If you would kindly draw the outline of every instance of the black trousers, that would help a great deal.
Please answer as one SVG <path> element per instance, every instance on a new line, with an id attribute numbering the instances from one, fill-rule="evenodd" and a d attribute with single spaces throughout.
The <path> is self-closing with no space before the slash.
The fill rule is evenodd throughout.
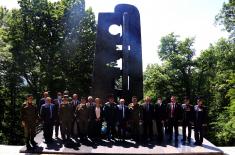
<path id="1" fill-rule="evenodd" d="M 146 122 L 145 120 L 143 124 L 144 130 L 144 139 L 148 139 L 148 138 L 152 139 L 153 137 L 153 124 L 152 120 L 146 120 Z"/>
<path id="2" fill-rule="evenodd" d="M 137 142 L 141 140 L 140 130 L 140 126 L 139 121 L 131 121 L 131 135 L 134 141 L 138 141 Z"/>
<path id="3" fill-rule="evenodd" d="M 157 131 L 157 136 L 159 141 L 162 141 L 163 139 L 163 125 L 161 121 L 162 120 L 158 120 L 156 121 Z"/>
<path id="4" fill-rule="evenodd" d="M 80 135 L 78 135 L 79 131 L 79 126 L 78 122 L 76 118 L 74 118 L 71 125 L 71 136 L 76 138 Z M 77 129 L 77 136 L 76 133 L 74 133 L 74 128 L 76 124 L 77 128 L 76 131 Z"/>
<path id="5" fill-rule="evenodd" d="M 204 133 L 203 127 L 201 123 L 195 123 L 195 139 L 196 143 L 202 144 L 203 143 L 203 139 Z"/>
<path id="6" fill-rule="evenodd" d="M 183 121 L 182 127 L 183 129 L 183 139 L 185 142 L 186 138 L 186 136 L 188 140 L 192 139 L 191 138 L 191 127 L 192 129 L 190 122 L 188 121 Z M 188 136 L 187 137 L 186 135 L 186 128 L 188 128 Z"/>
<path id="7" fill-rule="evenodd" d="M 178 120 L 173 119 L 175 118 L 170 118 L 168 121 L 168 129 L 169 139 L 171 140 L 173 136 L 173 129 L 174 127 L 175 135 L 175 140 L 178 140 Z"/>
<path id="8" fill-rule="evenodd" d="M 55 122 L 55 137 L 58 137 L 58 133 L 60 126 L 60 122 L 61 121 L 57 120 Z M 61 130 L 61 129 L 60 128 L 60 130 Z"/>
<path id="9" fill-rule="evenodd" d="M 108 138 L 112 138 L 111 137 L 113 138 L 116 137 L 116 123 L 112 122 L 107 122 L 107 134 Z"/>
<path id="10" fill-rule="evenodd" d="M 93 123 L 93 128 L 94 132 L 93 137 L 96 139 L 100 139 L 101 137 L 101 131 L 102 125 L 102 121 L 99 120 L 99 121 L 94 120 Z"/>
<path id="11" fill-rule="evenodd" d="M 43 125 L 43 134 L 46 142 L 48 142 L 52 141 L 53 129 L 53 122 L 51 121 L 47 122 L 44 122 Z"/>
<path id="12" fill-rule="evenodd" d="M 118 129 L 118 137 L 119 139 L 123 139 L 123 141 L 126 137 L 127 126 L 127 122 L 124 120 L 120 121 L 119 120 Z"/>

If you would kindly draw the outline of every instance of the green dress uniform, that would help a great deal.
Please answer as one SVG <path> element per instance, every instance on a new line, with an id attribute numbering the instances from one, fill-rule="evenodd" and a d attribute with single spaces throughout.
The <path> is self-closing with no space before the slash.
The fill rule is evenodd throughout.
<path id="1" fill-rule="evenodd" d="M 143 120 L 143 111 L 142 107 L 138 104 L 134 105 L 133 103 L 130 103 L 128 107 L 129 107 L 130 113 L 130 121 L 132 133 L 132 137 L 135 141 L 139 141 L 141 136 L 140 127 L 140 125 Z"/>
<path id="2" fill-rule="evenodd" d="M 35 143 L 34 138 L 36 135 L 36 126 L 38 118 L 38 112 L 37 108 L 34 104 L 25 102 L 22 107 L 21 110 L 21 119 L 23 123 L 24 121 L 24 131 L 25 141 L 27 149 L 31 147 L 30 145 L 30 141 L 33 146 L 36 146 L 36 141 Z"/>
<path id="3" fill-rule="evenodd" d="M 76 111 L 76 117 L 78 120 L 79 129 L 80 133 L 79 132 L 80 136 L 81 140 L 82 140 L 87 136 L 88 130 L 88 125 L 89 113 L 89 109 L 86 105 L 86 104 L 81 103 L 77 106 Z"/>
<path id="4" fill-rule="evenodd" d="M 64 140 L 69 140 L 71 135 L 71 129 L 73 118 L 73 108 L 71 104 L 67 103 L 63 103 L 60 105 L 59 116 L 59 117 L 61 125 L 61 132 L 62 136 L 61 134 L 63 140 L 66 141 Z"/>

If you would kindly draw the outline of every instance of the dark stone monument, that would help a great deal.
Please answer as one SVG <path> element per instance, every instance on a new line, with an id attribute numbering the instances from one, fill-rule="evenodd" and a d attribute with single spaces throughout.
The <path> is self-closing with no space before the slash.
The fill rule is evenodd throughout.
<path id="1" fill-rule="evenodd" d="M 113 94 L 117 97 L 123 97 L 129 102 L 131 98 L 134 95 L 141 99 L 143 98 L 143 84 L 142 61 L 141 39 L 140 18 L 139 11 L 135 6 L 127 4 L 120 4 L 115 7 L 114 13 L 99 13 L 97 30 L 95 58 L 94 63 L 93 78 L 92 95 L 104 99 L 106 98 L 108 94 Z M 117 34 L 111 34 L 109 30 L 112 25 L 118 26 L 122 28 L 121 32 Z M 122 61 L 122 68 L 115 66 L 120 58 Z"/>

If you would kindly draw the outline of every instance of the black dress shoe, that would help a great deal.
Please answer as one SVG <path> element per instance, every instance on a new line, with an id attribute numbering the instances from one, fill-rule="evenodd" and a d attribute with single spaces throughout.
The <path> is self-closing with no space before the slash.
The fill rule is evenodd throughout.
<path id="1" fill-rule="evenodd" d="M 26 145 L 26 150 L 29 151 L 31 151 L 33 149 L 31 145 L 29 144 Z"/>
<path id="2" fill-rule="evenodd" d="M 32 139 L 31 143 L 33 147 L 36 147 L 38 143 L 33 140 Z"/>

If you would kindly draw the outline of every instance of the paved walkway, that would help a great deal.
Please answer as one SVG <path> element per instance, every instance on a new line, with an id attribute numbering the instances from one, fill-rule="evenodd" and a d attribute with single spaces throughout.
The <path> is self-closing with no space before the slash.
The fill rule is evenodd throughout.
<path id="1" fill-rule="evenodd" d="M 61 139 L 56 139 L 53 143 L 48 145 L 43 142 L 43 136 L 42 132 L 37 135 L 36 140 L 39 144 L 37 148 L 34 153 L 45 154 L 224 154 L 221 150 L 205 139 L 202 146 L 197 146 L 193 145 L 194 141 L 194 136 L 193 138 L 194 133 L 192 131 L 192 141 L 190 144 L 186 143 L 186 144 L 181 143 L 182 135 L 180 130 L 179 140 L 175 144 L 174 140 L 168 143 L 166 139 L 163 144 L 158 144 L 154 141 L 144 145 L 138 145 L 131 141 L 122 142 L 106 141 L 102 141 L 96 144 L 94 144 L 89 141 L 82 143 L 77 142 L 73 139 L 70 146 L 64 146 Z M 19 151 L 22 153 L 27 153 L 26 148 L 24 147 Z"/>

